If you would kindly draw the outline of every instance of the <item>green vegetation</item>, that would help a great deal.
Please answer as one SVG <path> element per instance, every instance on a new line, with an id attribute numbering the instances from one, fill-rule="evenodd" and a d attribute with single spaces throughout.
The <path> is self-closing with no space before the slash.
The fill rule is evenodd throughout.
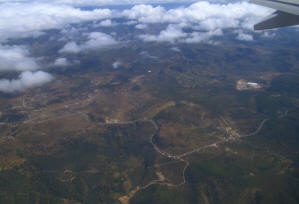
<path id="1" fill-rule="evenodd" d="M 66 70 L 56 69 L 50 70 L 57 79 L 47 87 L 36 89 L 13 95 L 0 94 L 0 203 L 108 203 L 126 203 L 119 198 L 131 198 L 130 203 L 187 203 L 235 204 L 284 203 L 299 203 L 299 138 L 299 105 L 298 50 L 292 47 L 279 52 L 282 42 L 271 43 L 264 40 L 263 44 L 241 45 L 229 39 L 226 43 L 216 46 L 200 44 L 191 45 L 179 45 L 181 52 L 170 51 L 172 45 L 162 44 L 144 44 L 136 43 L 117 49 L 85 53 L 75 57 L 82 62 Z M 236 82 L 241 79 L 259 83 L 262 89 L 236 91 Z M 168 155 L 179 155 L 202 147 L 206 147 L 182 157 L 183 161 Z M 111 65 L 116 60 L 123 61 L 122 68 L 112 70 Z M 142 55 L 143 50 L 156 57 Z M 258 129 L 264 118 L 268 120 Z M 48 53 L 51 60 L 57 57 Z M 153 147 L 152 140 L 161 152 Z M 184 179 L 186 183 L 177 187 Z"/>

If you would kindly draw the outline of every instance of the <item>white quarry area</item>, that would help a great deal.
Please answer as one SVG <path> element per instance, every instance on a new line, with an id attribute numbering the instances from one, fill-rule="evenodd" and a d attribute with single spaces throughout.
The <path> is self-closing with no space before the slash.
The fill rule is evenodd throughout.
<path id="1" fill-rule="evenodd" d="M 236 89 L 241 91 L 244 90 L 254 90 L 262 88 L 263 87 L 259 84 L 255 82 L 249 82 L 245 80 L 241 79 L 242 80 L 238 80 L 236 85 Z"/>
<path id="2" fill-rule="evenodd" d="M 257 83 L 251 82 L 247 82 L 247 84 L 250 88 L 251 87 L 255 89 L 260 87 L 261 86 Z"/>

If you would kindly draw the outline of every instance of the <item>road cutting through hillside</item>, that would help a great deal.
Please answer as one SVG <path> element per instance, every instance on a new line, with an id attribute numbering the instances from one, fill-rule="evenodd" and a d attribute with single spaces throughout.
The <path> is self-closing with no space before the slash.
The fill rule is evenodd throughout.
<path id="1" fill-rule="evenodd" d="M 152 124 L 156 131 L 150 136 L 150 142 L 157 153 L 167 158 L 176 160 L 177 162 L 181 162 L 185 163 L 184 170 L 183 168 L 182 175 L 182 182 L 178 184 L 176 184 L 169 182 L 165 182 L 165 178 L 163 179 L 160 178 L 156 180 L 154 180 L 143 186 L 138 186 L 134 189 L 130 191 L 127 195 L 120 197 L 119 200 L 122 204 L 128 204 L 131 198 L 138 192 L 142 190 L 144 190 L 152 185 L 156 185 L 157 184 L 166 186 L 171 187 L 178 187 L 183 185 L 187 182 L 186 181 L 185 173 L 189 165 L 189 161 L 185 160 L 184 157 L 186 157 L 194 153 L 202 151 L 209 148 L 216 147 L 220 144 L 224 143 L 237 139 L 236 137 L 231 137 L 225 138 L 217 142 L 207 145 L 199 147 L 191 151 L 186 152 L 182 154 L 172 154 L 168 152 L 161 150 L 154 142 L 154 137 L 158 134 L 159 130 L 159 127 L 155 120 L 149 119 L 141 119 L 143 120 L 138 120 L 119 123 L 114 123 L 112 124 L 117 125 L 132 124 L 138 122 L 148 122 Z M 268 119 L 264 119 L 255 131 L 249 134 L 243 135 L 239 135 L 238 138 L 253 136 L 259 133 Z"/>
<path id="2" fill-rule="evenodd" d="M 146 189 L 152 185 L 157 185 L 155 184 L 171 187 L 178 187 L 184 185 L 186 182 L 185 172 L 189 166 L 189 162 L 184 158 L 190 155 L 207 149 L 216 147 L 221 144 L 242 138 L 247 137 L 253 136 L 259 133 L 268 119 L 262 120 L 260 124 L 254 132 L 244 135 L 240 135 L 230 134 L 229 137 L 226 137 L 214 143 L 202 146 L 190 151 L 180 154 L 175 154 L 164 151 L 157 146 L 154 142 L 154 137 L 158 135 L 160 129 L 159 126 L 155 120 L 146 118 L 135 120 L 130 121 L 118 122 L 119 121 L 113 122 L 105 122 L 95 123 L 98 125 L 103 126 L 126 125 L 135 124 L 139 122 L 151 123 L 155 130 L 153 134 L 149 137 L 149 141 L 153 147 L 156 152 L 161 155 L 170 159 L 175 160 L 173 161 L 161 164 L 155 165 L 155 167 L 158 167 L 170 164 L 176 162 L 181 162 L 185 164 L 182 173 L 182 182 L 177 184 L 172 183 L 170 182 L 166 182 L 166 178 L 164 176 L 161 172 L 156 172 L 158 179 L 154 180 L 143 186 L 138 186 L 132 190 L 126 195 L 119 198 L 119 201 L 123 204 L 127 204 L 134 195 L 138 192 Z M 63 118 L 72 115 L 78 114 L 85 115 L 85 113 L 79 111 L 71 114 L 67 114 L 60 116 L 40 121 L 34 121 L 30 120 L 26 123 L 30 122 L 34 124 L 38 124 L 48 122 L 54 120 L 58 118 Z M 283 116 L 284 118 L 289 112 L 285 112 Z"/>
<path id="3" fill-rule="evenodd" d="M 171 183 L 172 182 L 167 182 L 165 176 L 160 172 L 156 172 L 158 179 L 154 180 L 143 186 L 138 186 L 132 190 L 126 195 L 120 197 L 119 200 L 122 204 L 127 204 L 134 195 L 138 192 L 146 189 L 151 186 L 156 184 L 171 187 L 176 187 L 183 186 L 186 182 L 185 173 L 189 165 L 189 161 L 184 158 L 190 155 L 204 150 L 210 148 L 216 147 L 221 144 L 240 138 L 246 137 L 253 136 L 259 133 L 268 119 L 264 119 L 260 124 L 257 129 L 253 132 L 245 135 L 232 136 L 222 139 L 217 142 L 207 145 L 202 146 L 190 151 L 180 154 L 175 154 L 164 151 L 157 146 L 154 142 L 154 137 L 158 135 L 160 128 L 156 121 L 152 119 L 143 118 L 143 119 L 134 120 L 130 121 L 118 122 L 101 122 L 96 124 L 102 126 L 126 125 L 135 124 L 139 122 L 151 123 L 155 130 L 153 134 L 150 135 L 149 141 L 157 153 L 165 157 L 176 161 L 169 162 L 162 164 L 156 165 L 159 166 L 165 165 L 176 162 L 181 162 L 185 163 L 182 173 L 182 182 L 177 184 Z M 79 111 L 76 113 L 63 115 L 56 118 L 52 118 L 37 122 L 35 124 L 45 123 L 58 118 L 62 118 L 68 116 L 76 114 L 85 114 Z"/>

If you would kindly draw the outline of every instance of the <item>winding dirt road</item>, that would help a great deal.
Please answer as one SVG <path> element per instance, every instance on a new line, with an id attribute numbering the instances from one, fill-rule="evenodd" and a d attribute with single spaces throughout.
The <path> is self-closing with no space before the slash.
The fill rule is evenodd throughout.
<path id="1" fill-rule="evenodd" d="M 149 119 L 141 119 L 143 120 L 138 120 L 119 123 L 114 123 L 115 125 L 119 124 L 119 125 L 136 123 L 137 122 L 147 122 L 151 123 L 154 127 L 156 131 L 150 136 L 150 142 L 157 153 L 165 157 L 176 160 L 177 162 L 181 162 L 185 163 L 184 170 L 183 168 L 182 175 L 182 182 L 178 184 L 174 184 L 170 182 L 163 182 L 165 181 L 160 179 L 154 180 L 143 186 L 138 186 L 127 195 L 120 197 L 119 200 L 122 204 L 127 204 L 130 200 L 136 193 L 149 187 L 156 184 L 163 185 L 171 187 L 178 187 L 184 185 L 186 182 L 185 172 L 189 165 L 189 161 L 185 160 L 184 158 L 194 153 L 202 151 L 209 148 L 216 147 L 217 147 L 217 145 L 225 143 L 231 141 L 235 139 L 235 137 L 231 137 L 225 138 L 217 142 L 207 145 L 199 147 L 191 151 L 186 152 L 182 154 L 172 154 L 162 150 L 155 144 L 153 140 L 155 135 L 157 135 L 159 131 L 159 127 L 155 120 Z M 260 124 L 257 129 L 253 132 L 245 135 L 240 135 L 239 138 L 253 136 L 259 133 L 268 119 L 264 119 Z M 169 163 L 167 164 L 171 163 L 173 162 L 167 162 Z"/>
<path id="2" fill-rule="evenodd" d="M 135 124 L 141 122 L 151 123 L 155 130 L 153 134 L 150 135 L 149 141 L 157 153 L 174 161 L 156 165 L 157 166 L 167 165 L 171 163 L 177 162 L 181 162 L 185 163 L 182 173 L 182 183 L 176 184 L 170 182 L 166 182 L 164 176 L 158 176 L 158 179 L 154 180 L 143 186 L 138 186 L 132 190 L 126 195 L 119 198 L 119 201 L 123 204 L 127 204 L 134 195 L 138 192 L 146 189 L 152 185 L 162 185 L 170 187 L 178 187 L 184 185 L 186 181 L 185 173 L 189 165 L 189 161 L 184 158 L 195 153 L 200 152 L 206 149 L 216 147 L 221 144 L 229 142 L 235 140 L 236 138 L 240 138 L 253 136 L 259 133 L 268 119 L 264 119 L 257 128 L 254 132 L 245 135 L 231 136 L 227 138 L 224 138 L 214 143 L 207 145 L 202 146 L 190 151 L 180 154 L 173 154 L 165 151 L 159 148 L 154 142 L 154 138 L 159 132 L 160 128 L 156 121 L 151 119 L 143 118 L 145 119 L 132 120 L 132 121 L 104 123 L 97 123 L 97 125 L 107 126 L 122 125 L 126 125 Z M 30 120 L 25 123 L 29 123 L 38 124 L 48 122 L 54 120 L 58 118 L 62 118 L 73 115 L 78 114 L 86 114 L 79 111 L 75 112 L 77 113 L 68 114 L 40 121 L 34 121 Z M 289 113 L 287 112 L 282 116 L 284 117 Z"/>

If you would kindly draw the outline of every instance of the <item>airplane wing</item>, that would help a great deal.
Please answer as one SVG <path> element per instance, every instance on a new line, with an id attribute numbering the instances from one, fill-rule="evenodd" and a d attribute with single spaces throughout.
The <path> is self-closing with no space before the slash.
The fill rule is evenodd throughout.
<path id="1" fill-rule="evenodd" d="M 297 25 L 299 24 L 299 0 L 251 0 L 251 2 L 260 5 L 267 7 L 269 7 L 277 10 L 271 15 L 262 20 L 262 21 L 254 26 L 255 31 L 256 30 L 260 30 L 269 29 L 288 26 Z"/>

